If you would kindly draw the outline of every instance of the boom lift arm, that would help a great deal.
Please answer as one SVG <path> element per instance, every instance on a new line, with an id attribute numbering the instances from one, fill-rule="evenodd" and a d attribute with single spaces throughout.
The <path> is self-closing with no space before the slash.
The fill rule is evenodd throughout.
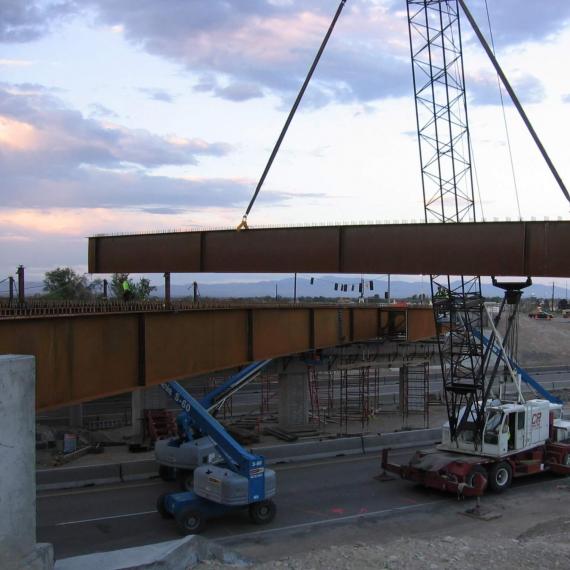
<path id="1" fill-rule="evenodd" d="M 275 505 L 270 499 L 275 493 L 275 472 L 265 468 L 265 461 L 263 457 L 249 452 L 240 446 L 213 416 L 177 382 L 161 383 L 162 389 L 180 405 L 192 426 L 213 440 L 217 451 L 224 458 L 224 463 L 220 465 L 203 464 L 194 471 L 194 490 L 178 493 L 167 493 L 158 497 L 157 510 L 165 518 L 174 517 L 181 534 L 193 534 L 201 532 L 208 518 L 220 516 L 234 510 L 248 507 L 250 516 L 255 523 L 262 524 L 271 522 L 275 515 Z"/>
<path id="2" fill-rule="evenodd" d="M 167 382 L 160 385 L 163 390 L 179 405 L 187 415 L 192 423 L 202 433 L 212 438 L 230 468 L 243 475 L 248 476 L 252 464 L 257 468 L 260 457 L 252 455 L 246 451 L 232 438 L 218 421 L 212 416 L 208 412 L 199 401 L 194 398 L 177 382 Z"/>
<path id="3" fill-rule="evenodd" d="M 155 443 L 155 458 L 159 466 L 159 473 L 164 480 L 172 480 L 175 474 L 182 490 L 190 490 L 192 486 L 192 474 L 195 468 L 206 463 L 218 462 L 221 456 L 215 443 L 207 434 L 203 432 L 181 404 L 185 399 L 176 391 L 166 391 L 183 409 L 176 419 L 178 435 L 167 440 L 160 440 Z M 211 414 L 215 413 L 230 397 L 253 381 L 270 360 L 261 360 L 248 365 L 228 379 L 220 386 L 209 393 L 199 401 L 200 405 Z"/>
<path id="4" fill-rule="evenodd" d="M 264 367 L 272 361 L 268 359 L 254 362 L 246 366 L 240 371 L 232 376 L 223 384 L 209 393 L 200 400 L 201 405 L 210 412 L 219 408 L 230 397 L 254 380 Z"/>

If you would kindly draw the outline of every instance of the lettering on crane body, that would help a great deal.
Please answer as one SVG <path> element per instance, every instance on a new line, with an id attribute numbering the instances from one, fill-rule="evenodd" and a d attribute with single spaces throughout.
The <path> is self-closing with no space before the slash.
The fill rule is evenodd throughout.
<path id="1" fill-rule="evenodd" d="M 532 416 L 531 425 L 532 429 L 536 429 L 540 428 L 541 424 L 541 422 L 542 412 L 534 412 Z"/>

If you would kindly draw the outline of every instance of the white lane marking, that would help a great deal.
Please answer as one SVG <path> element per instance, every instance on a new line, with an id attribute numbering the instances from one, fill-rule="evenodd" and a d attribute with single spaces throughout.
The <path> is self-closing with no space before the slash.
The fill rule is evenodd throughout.
<path id="1" fill-rule="evenodd" d="M 212 539 L 217 542 L 230 542 L 233 540 L 240 540 L 244 538 L 252 537 L 280 532 L 310 527 L 320 525 L 332 524 L 356 519 L 372 517 L 395 512 L 409 510 L 436 504 L 442 504 L 442 501 L 432 501 L 413 505 L 409 505 L 365 513 L 361 513 L 328 519 L 324 519 L 311 522 L 302 523 L 254 532 L 236 534 L 232 536 L 218 539 Z"/>
<path id="2" fill-rule="evenodd" d="M 134 489 L 146 487 L 156 486 L 163 483 L 163 481 L 157 477 L 156 478 L 140 483 L 135 483 L 129 482 L 97 486 L 89 486 L 77 488 L 73 488 L 59 491 L 49 491 L 37 492 L 37 500 L 66 496 L 72 496 L 121 490 Z"/>
<path id="3" fill-rule="evenodd" d="M 151 514 L 155 514 L 158 512 L 155 510 L 140 512 L 117 515 L 101 517 L 79 520 L 75 521 L 71 521 L 56 523 L 55 527 L 56 526 L 63 526 L 93 522 L 112 519 L 122 518 L 135 516 L 139 516 Z"/>

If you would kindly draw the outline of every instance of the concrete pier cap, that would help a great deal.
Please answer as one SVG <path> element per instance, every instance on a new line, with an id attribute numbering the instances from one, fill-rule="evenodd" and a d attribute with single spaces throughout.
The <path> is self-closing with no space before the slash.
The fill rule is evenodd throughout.
<path id="1" fill-rule="evenodd" d="M 44 570 L 53 568 L 53 550 L 50 544 L 36 544 L 36 492 L 35 469 L 35 362 L 34 356 L 18 355 L 0 355 L 0 546 L 0 568 L 19 570 Z"/>

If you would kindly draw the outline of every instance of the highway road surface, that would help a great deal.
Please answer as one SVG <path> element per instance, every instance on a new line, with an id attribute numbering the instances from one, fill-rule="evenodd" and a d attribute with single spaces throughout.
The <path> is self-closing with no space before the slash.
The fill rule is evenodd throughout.
<path id="1" fill-rule="evenodd" d="M 276 518 L 269 526 L 256 526 L 250 522 L 246 511 L 210 521 L 203 535 L 209 538 L 222 539 L 243 534 L 275 532 L 279 529 L 301 528 L 314 524 L 321 525 L 333 521 L 350 520 L 364 515 L 368 516 L 415 509 L 446 498 L 419 488 L 405 481 L 395 480 L 382 483 L 374 478 L 380 473 L 379 456 L 351 458 L 346 457 L 309 463 L 277 466 L 278 478 L 278 493 L 275 499 L 278 511 Z M 45 492 L 38 495 L 38 541 L 54 543 L 56 558 L 127 547 L 180 538 L 173 520 L 163 520 L 155 511 L 156 498 L 163 492 L 176 489 L 175 483 L 165 483 L 160 480 L 147 481 L 64 491 Z M 407 460 L 412 451 L 396 452 L 393 456 L 398 460 Z"/>
<path id="2" fill-rule="evenodd" d="M 315 462 L 277 466 L 278 478 L 278 493 L 275 499 L 278 510 L 276 518 L 269 526 L 255 526 L 249 520 L 246 511 L 210 521 L 203 535 L 231 546 L 242 544 L 245 539 L 260 541 L 278 538 L 280 533 L 301 535 L 329 525 L 349 524 L 398 515 L 400 521 L 405 520 L 402 516 L 443 508 L 458 509 L 454 496 L 433 492 L 398 479 L 382 482 L 375 478 L 380 474 L 379 456 L 353 458 L 343 457 Z M 38 495 L 38 541 L 54 543 L 56 559 L 77 555 L 154 543 L 179 538 L 174 520 L 163 520 L 155 511 L 156 498 L 163 492 L 176 489 L 175 485 L 156 480 L 64 491 L 45 492 Z M 392 458 L 399 462 L 407 461 L 413 450 L 401 450 L 393 453 Z M 510 493 L 516 492 L 516 486 L 534 482 L 516 482 Z M 541 476 L 536 482 L 549 483 Z"/>

